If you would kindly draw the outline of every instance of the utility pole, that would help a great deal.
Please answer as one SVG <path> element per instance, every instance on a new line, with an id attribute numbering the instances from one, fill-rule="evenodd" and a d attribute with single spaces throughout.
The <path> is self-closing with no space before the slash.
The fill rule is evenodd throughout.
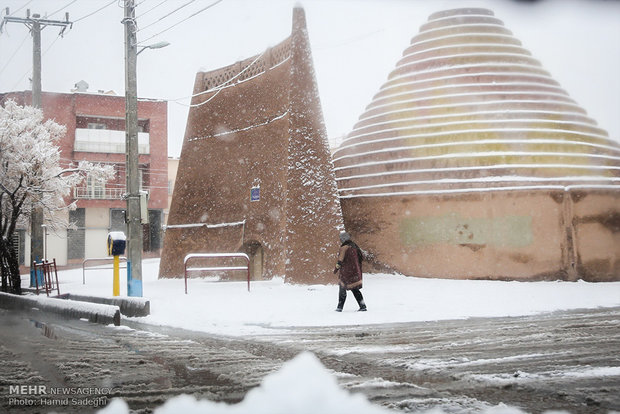
<path id="1" fill-rule="evenodd" d="M 56 26 L 61 27 L 60 35 L 62 36 L 67 27 L 71 27 L 73 23 L 69 21 L 69 13 L 65 13 L 65 21 L 42 19 L 39 14 L 30 15 L 30 9 L 27 9 L 27 18 L 21 18 L 10 16 L 9 9 L 7 6 L 6 13 L 0 26 L 0 34 L 6 23 L 20 23 L 25 25 L 30 29 L 33 39 L 33 63 L 32 86 L 32 106 L 36 108 L 42 109 L 42 103 L 41 94 L 42 90 L 41 75 L 41 33 L 42 29 L 48 26 Z M 44 216 L 42 208 L 34 208 L 31 215 L 31 246 L 30 265 L 38 259 L 42 261 L 44 257 L 43 244 L 43 232 Z"/>
<path id="2" fill-rule="evenodd" d="M 124 17 L 122 22 L 125 27 L 125 55 L 126 95 L 125 99 L 126 109 L 126 180 L 127 192 L 126 196 L 127 206 L 127 245 L 128 267 L 131 273 L 131 279 L 128 285 L 128 296 L 142 296 L 142 231 L 138 166 L 139 157 L 138 144 L 138 121 L 136 64 L 137 60 L 137 41 L 136 36 L 137 26 L 135 18 L 135 0 L 125 0 Z"/>

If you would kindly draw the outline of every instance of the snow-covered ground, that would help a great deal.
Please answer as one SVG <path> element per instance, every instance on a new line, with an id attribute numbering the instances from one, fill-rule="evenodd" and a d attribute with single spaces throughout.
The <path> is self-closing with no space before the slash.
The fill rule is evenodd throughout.
<path id="1" fill-rule="evenodd" d="M 357 304 L 350 292 L 343 313 L 335 312 L 338 290 L 337 285 L 289 285 L 279 278 L 268 281 L 252 281 L 249 293 L 246 281 L 221 282 L 209 278 L 188 280 L 188 294 L 184 294 L 184 279 L 158 279 L 159 259 L 148 259 L 143 262 L 143 294 L 151 303 L 151 316 L 135 319 L 145 323 L 170 326 L 216 334 L 240 336 L 250 334 L 255 335 L 289 327 L 378 324 L 483 317 L 520 316 L 559 310 L 620 306 L 620 282 L 601 283 L 573 282 L 516 282 L 427 279 L 384 274 L 365 274 L 363 292 L 369 312 L 357 312 Z M 112 269 L 86 269 L 84 285 L 82 268 L 58 272 L 61 293 L 112 296 Z M 126 295 L 126 272 L 121 268 L 121 296 Z M 28 285 L 28 276 L 23 276 L 23 286 Z"/>
<path id="2" fill-rule="evenodd" d="M 183 279 L 157 279 L 159 259 L 150 259 L 143 262 L 143 293 L 151 302 L 151 316 L 134 319 L 149 324 L 164 325 L 223 335 L 258 335 L 300 327 L 378 324 L 483 317 L 517 316 L 562 310 L 620 306 L 620 282 L 603 283 L 571 282 L 528 282 L 472 281 L 426 279 L 384 274 L 365 274 L 363 291 L 369 312 L 357 312 L 357 304 L 350 293 L 343 313 L 335 312 L 338 289 L 336 285 L 288 285 L 281 279 L 253 282 L 248 293 L 246 282 L 222 282 L 207 278 L 189 280 L 186 295 Z M 360 394 L 352 395 L 341 389 L 332 373 L 323 367 L 318 359 L 309 353 L 304 353 L 284 365 L 281 370 L 266 377 L 260 387 L 251 391 L 241 403 L 234 405 L 195 400 L 192 396 L 183 395 L 169 400 L 157 413 L 319 413 L 383 413 L 388 411 L 371 404 Z M 84 284 L 82 269 L 64 270 L 58 274 L 61 293 L 112 296 L 112 269 L 87 269 Z M 103 410 L 105 414 L 128 413 L 125 401 L 116 400 Z M 497 414 L 523 413 L 518 409 L 501 405 L 483 412 Z M 126 295 L 125 271 L 121 270 L 121 296 Z M 23 275 L 23 285 L 28 285 L 28 277 Z M 441 414 L 442 410 L 432 410 L 431 414 Z"/>

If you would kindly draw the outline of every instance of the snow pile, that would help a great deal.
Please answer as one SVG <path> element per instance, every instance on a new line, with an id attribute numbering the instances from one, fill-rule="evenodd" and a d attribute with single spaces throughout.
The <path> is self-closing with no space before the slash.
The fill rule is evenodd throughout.
<path id="1" fill-rule="evenodd" d="M 120 317 L 119 307 L 111 305 L 60 299 L 39 295 L 41 296 L 16 295 L 0 292 L 0 303 L 3 307 L 12 308 L 35 309 L 42 311 L 66 315 L 67 317 L 85 318 L 92 322 L 104 323 L 106 324 L 113 323 L 118 324 Z"/>
<path id="2" fill-rule="evenodd" d="M 243 414 L 247 413 L 260 414 L 386 414 L 394 412 L 372 404 L 361 394 L 351 394 L 339 387 L 335 378 L 312 353 L 304 352 L 285 364 L 280 370 L 265 377 L 260 386 L 251 390 L 239 404 L 231 405 L 204 400 L 196 400 L 193 396 L 181 395 L 168 400 L 165 404 L 154 411 L 155 414 Z M 100 414 L 129 414 L 129 408 L 123 400 L 115 399 L 104 409 L 99 411 Z M 523 414 L 522 410 L 500 405 L 483 411 L 487 414 Z M 444 410 L 428 410 L 426 414 L 443 414 Z"/>

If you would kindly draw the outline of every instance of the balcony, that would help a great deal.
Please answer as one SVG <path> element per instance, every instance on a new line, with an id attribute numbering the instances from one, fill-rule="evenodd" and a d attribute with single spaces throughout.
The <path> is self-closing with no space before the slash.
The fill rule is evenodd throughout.
<path id="1" fill-rule="evenodd" d="M 125 131 L 102 129 L 85 129 L 79 128 L 75 130 L 74 151 L 79 152 L 114 153 L 125 153 Z M 138 150 L 139 154 L 150 154 L 149 133 L 138 132 Z"/>
<path id="2" fill-rule="evenodd" d="M 122 195 L 125 193 L 125 188 L 112 188 L 90 187 L 74 187 L 74 199 L 88 199 L 111 200 L 120 200 Z"/>

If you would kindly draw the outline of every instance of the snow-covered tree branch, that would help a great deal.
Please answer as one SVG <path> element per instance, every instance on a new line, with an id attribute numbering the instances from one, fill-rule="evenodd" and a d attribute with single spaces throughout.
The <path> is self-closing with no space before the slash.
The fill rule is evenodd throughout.
<path id="1" fill-rule="evenodd" d="M 64 210 L 75 208 L 75 204 L 66 202 L 71 189 L 82 182 L 88 175 L 100 180 L 108 180 L 114 176 L 113 168 L 83 161 L 76 166 L 70 165 L 61 166 L 60 149 L 56 143 L 66 132 L 66 128 L 51 120 L 44 120 L 42 111 L 32 107 L 22 107 L 9 99 L 0 110 L 0 262 L 2 274 L 2 291 L 10 290 L 17 293 L 21 293 L 18 258 L 12 247 L 11 241 L 18 224 L 26 224 L 32 211 L 39 208 L 45 212 L 48 220 L 46 224 L 53 230 L 69 225 L 60 221 L 54 213 Z"/>

